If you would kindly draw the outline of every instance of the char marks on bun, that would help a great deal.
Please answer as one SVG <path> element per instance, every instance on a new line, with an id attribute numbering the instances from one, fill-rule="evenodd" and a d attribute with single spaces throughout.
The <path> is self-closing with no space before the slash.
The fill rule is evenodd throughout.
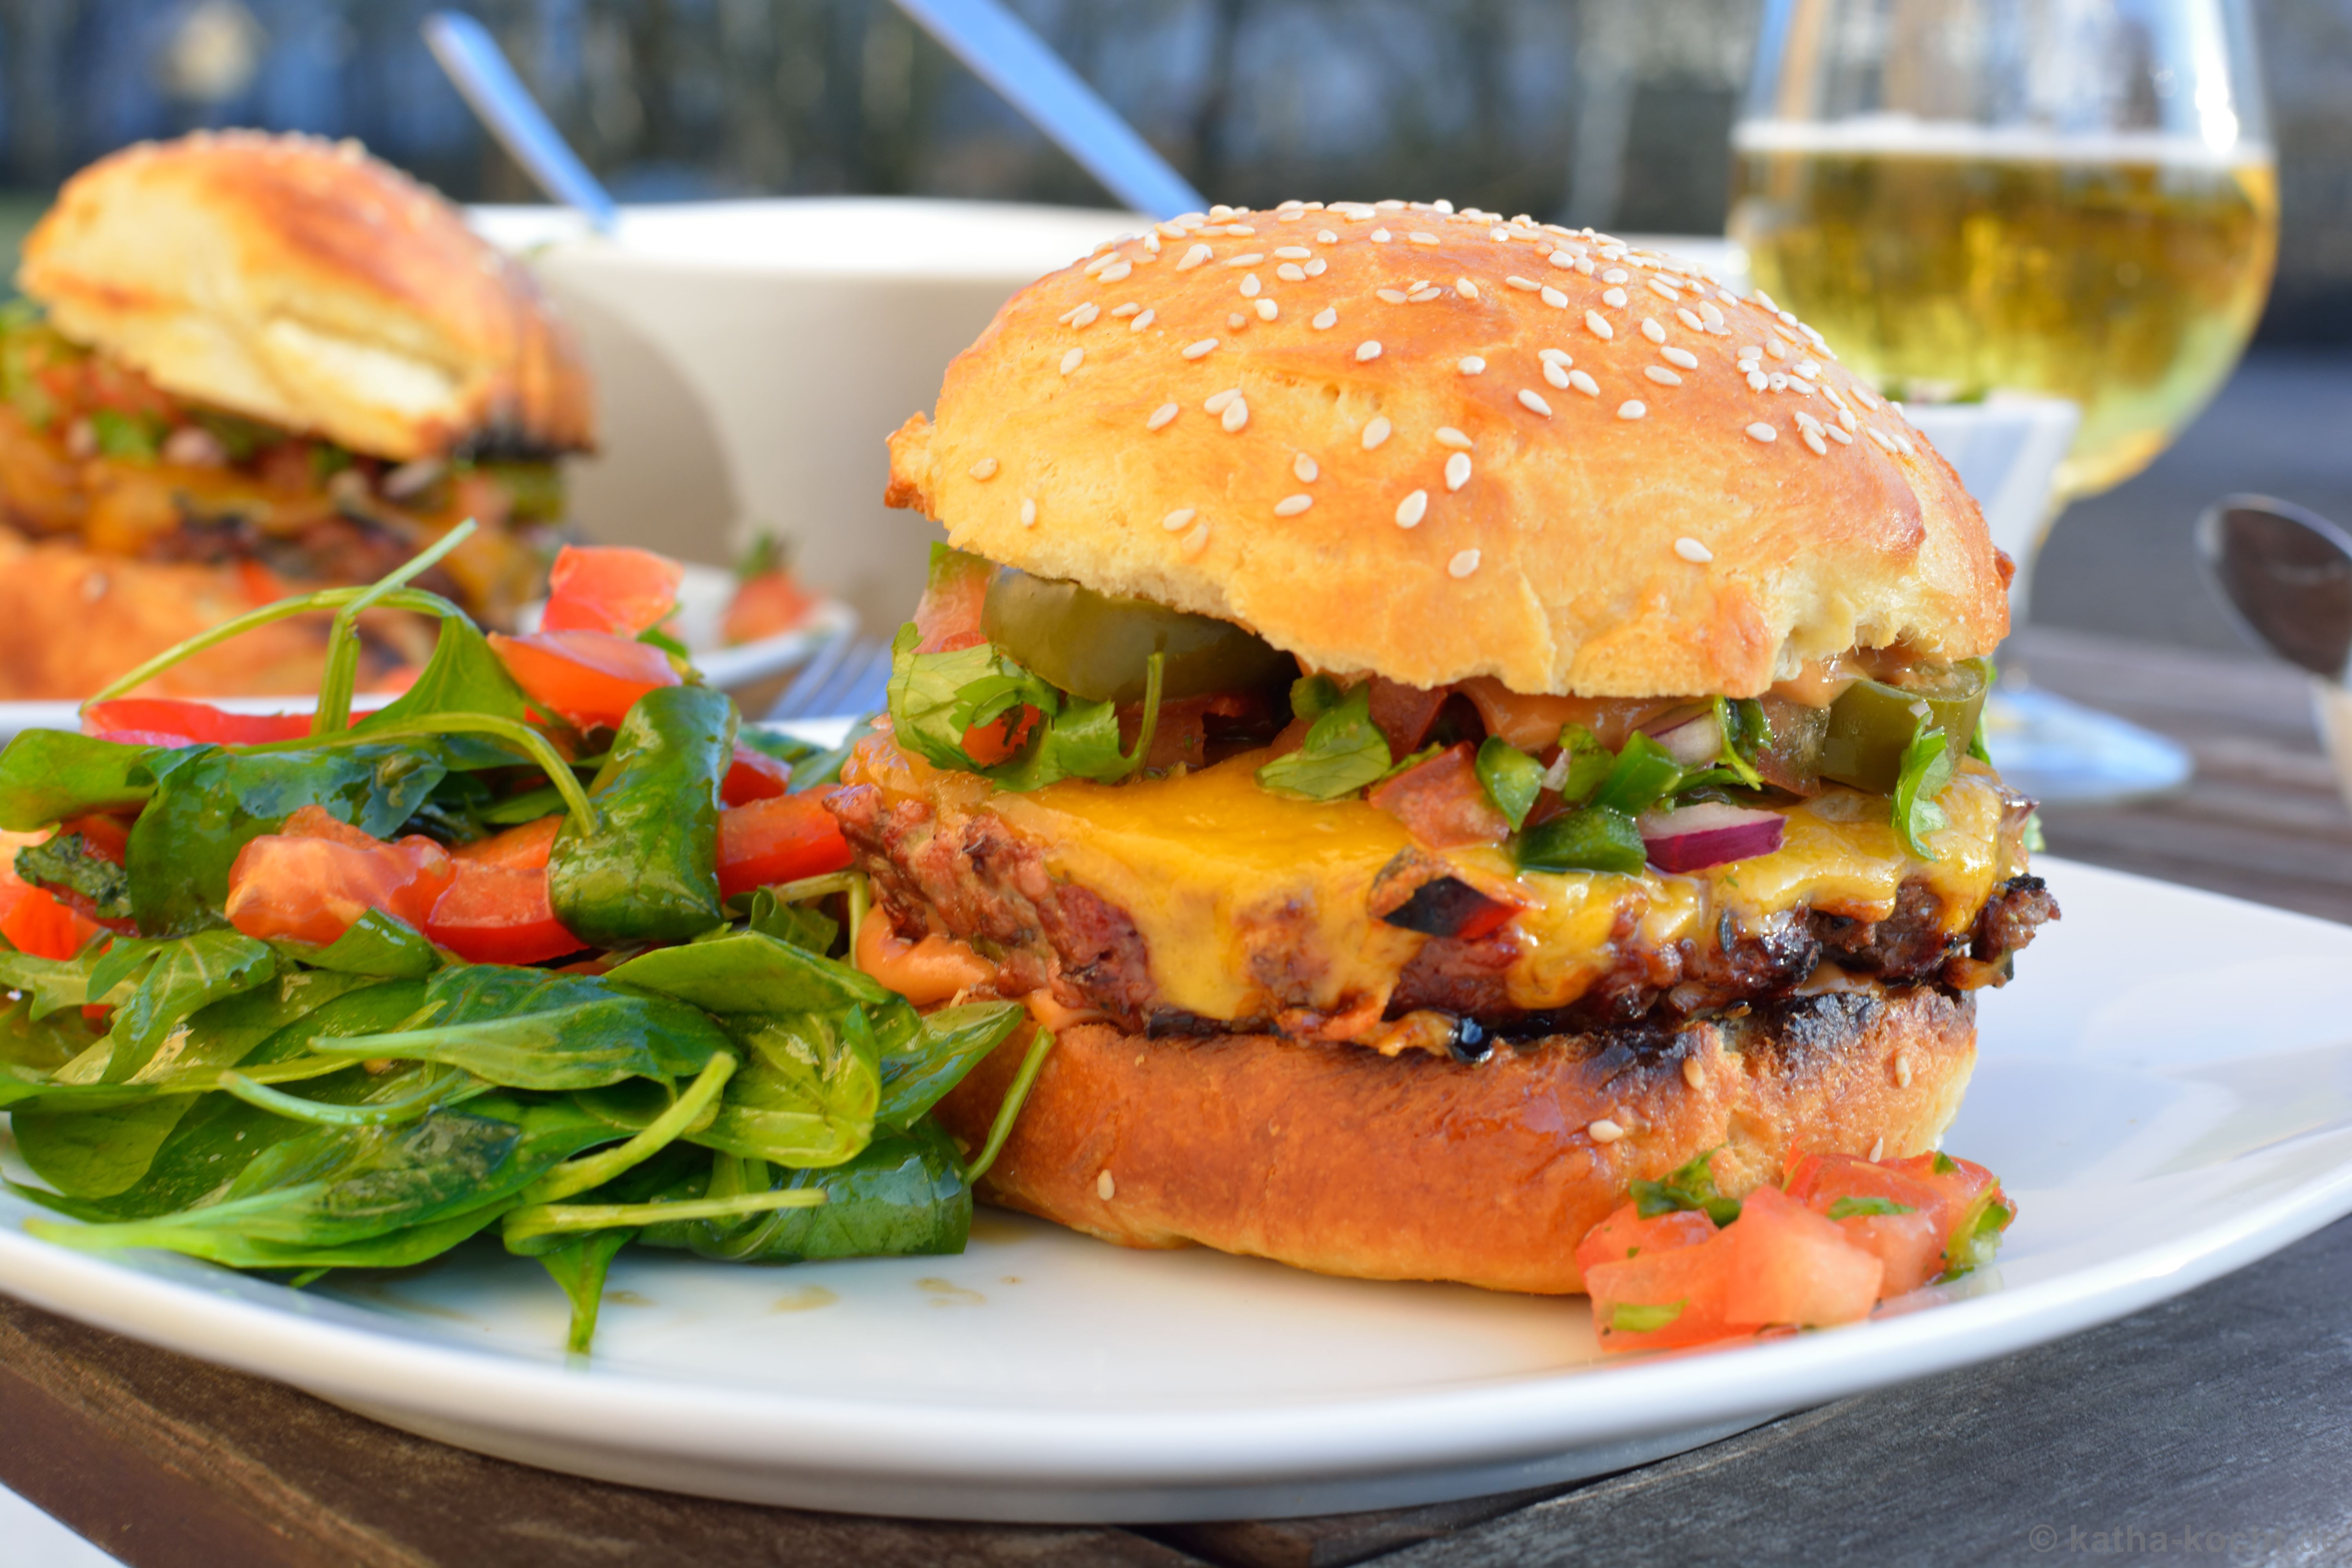
<path id="1" fill-rule="evenodd" d="M 2007 567 L 1950 466 L 1801 322 L 1759 295 L 1743 300 L 1689 266 L 1595 234 L 1433 204 L 1378 203 L 1191 215 L 1113 244 L 1017 294 L 948 373 L 934 420 L 913 417 L 892 438 L 891 500 L 940 521 L 954 546 L 1026 571 L 1239 622 L 1318 668 L 1371 671 L 1423 689 L 1490 675 L 1518 691 L 1608 697 L 1759 693 L 1806 660 L 1873 646 L 1950 660 L 1988 653 L 2007 632 Z"/>
<path id="2" fill-rule="evenodd" d="M 450 203 L 347 142 L 233 131 L 127 148 L 77 174 L 26 240 L 17 282 L 66 336 L 138 369 L 163 391 L 397 462 L 474 451 L 545 457 L 594 446 L 593 391 L 575 341 L 523 266 L 474 235 Z"/>

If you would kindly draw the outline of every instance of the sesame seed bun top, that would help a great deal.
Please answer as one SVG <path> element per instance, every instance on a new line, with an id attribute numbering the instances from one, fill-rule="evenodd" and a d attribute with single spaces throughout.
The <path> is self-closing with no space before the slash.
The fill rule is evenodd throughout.
<path id="1" fill-rule="evenodd" d="M 1372 671 L 1423 687 L 1488 674 L 1520 691 L 1598 696 L 1754 695 L 1808 659 L 1864 645 L 1957 658 L 1989 652 L 2007 631 L 2007 567 L 1952 468 L 1800 321 L 1759 295 L 1742 301 L 1684 264 L 1592 234 L 1433 205 L 1389 202 L 1189 216 L 1110 247 L 1022 290 L 948 371 L 933 423 L 918 415 L 892 437 L 890 500 L 943 522 L 951 543 L 1003 563 L 1240 622 L 1321 668 Z"/>
<path id="2" fill-rule="evenodd" d="M 128 147 L 76 174 L 26 242 L 18 281 L 64 334 L 136 367 L 163 390 L 398 461 L 467 448 L 552 453 L 593 446 L 593 396 L 586 369 L 573 339 L 524 268 L 476 237 L 447 201 L 345 142 L 228 131 Z"/>

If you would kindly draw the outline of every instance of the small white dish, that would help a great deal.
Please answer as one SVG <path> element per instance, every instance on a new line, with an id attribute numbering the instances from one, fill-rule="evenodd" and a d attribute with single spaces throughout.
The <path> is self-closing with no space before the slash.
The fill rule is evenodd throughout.
<path id="1" fill-rule="evenodd" d="M 37 1242 L 17 1228 L 32 1206 L 0 1196 L 0 1289 L 103 1327 L 294 1384 L 398 1426 L 486 1452 L 625 1483 L 801 1507 L 962 1519 L 1134 1521 L 1283 1515 L 1402 1505 L 1542 1484 L 1639 1463 L 1786 1410 L 2005 1354 L 2152 1305 L 2261 1257 L 2352 1210 L 2352 929 L 2079 864 L 2043 867 L 2066 912 L 2023 957 L 2017 984 L 1985 997 L 1977 1080 L 1946 1144 L 1999 1171 L 2021 1206 L 1995 1270 L 1903 1302 L 1865 1325 L 1735 1348 L 1602 1363 L 1584 1302 L 1328 1279 L 1204 1251 L 1129 1252 L 985 1209 L 965 1255 L 753 1268 L 632 1249 L 613 1273 L 593 1362 L 563 1360 L 564 1301 L 534 1264 L 479 1244 L 436 1266 L 394 1275 L 334 1277 L 305 1292 L 159 1254 L 101 1258 Z"/>

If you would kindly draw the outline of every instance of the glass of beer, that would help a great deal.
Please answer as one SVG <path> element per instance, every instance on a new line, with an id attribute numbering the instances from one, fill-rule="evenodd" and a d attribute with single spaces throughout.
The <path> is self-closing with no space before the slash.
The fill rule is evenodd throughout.
<path id="1" fill-rule="evenodd" d="M 2053 505 L 2111 487 L 2145 468 L 2213 395 L 2241 355 L 2268 290 L 2277 238 L 2276 180 L 2247 16 L 2241 0 L 1769 0 L 1750 94 L 1735 132 L 1731 236 L 1748 247 L 1754 281 L 1822 332 L 1848 362 L 1894 396 L 1929 403 L 2023 391 L 2078 403 L 2083 420 L 2059 474 Z"/>

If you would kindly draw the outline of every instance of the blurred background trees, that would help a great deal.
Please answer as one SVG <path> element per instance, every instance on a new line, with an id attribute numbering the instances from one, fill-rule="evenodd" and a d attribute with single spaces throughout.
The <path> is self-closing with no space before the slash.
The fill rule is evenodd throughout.
<path id="1" fill-rule="evenodd" d="M 1727 180 L 1726 136 L 1748 66 L 1756 0 L 1013 0 L 1017 8 L 1205 192 L 1255 206 L 1293 195 L 1433 196 L 1631 231 L 1720 232 Z M 884 0 L 482 0 L 475 5 L 586 159 L 625 198 L 646 200 L 783 193 L 913 193 L 1099 205 L 1104 195 Z M 72 169 L 130 140 L 237 123 L 352 136 L 463 200 L 533 200 L 517 171 L 478 131 L 417 39 L 426 0 L 0 0 L 0 216 L 19 228 Z M 2285 238 L 2266 339 L 2352 342 L 2352 0 L 2256 0 L 2280 149 Z"/>

